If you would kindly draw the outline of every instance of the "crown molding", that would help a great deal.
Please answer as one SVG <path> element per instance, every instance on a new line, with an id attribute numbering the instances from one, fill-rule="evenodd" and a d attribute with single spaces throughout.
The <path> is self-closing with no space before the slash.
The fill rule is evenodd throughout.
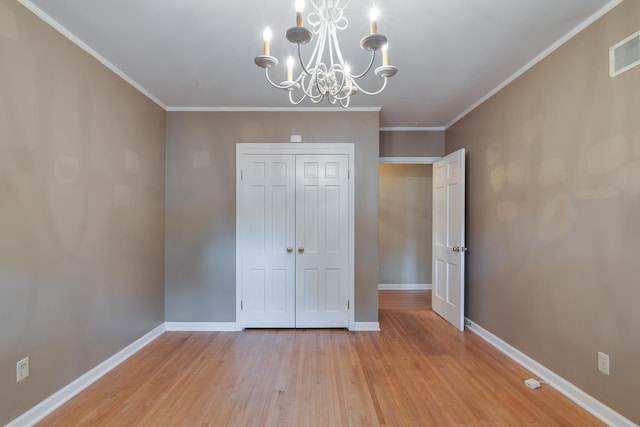
<path id="1" fill-rule="evenodd" d="M 380 112 L 382 107 L 350 107 L 347 109 L 339 107 L 203 107 L 181 106 L 167 106 L 166 110 L 170 112 Z"/>
<path id="2" fill-rule="evenodd" d="M 446 127 L 442 126 L 440 127 L 381 127 L 380 126 L 379 131 L 387 131 L 391 132 L 396 131 L 445 131 Z"/>
<path id="3" fill-rule="evenodd" d="M 545 58 L 600 18 L 624 0 L 612 0 L 565 35 L 554 43 L 500 84 L 465 110 L 445 126 L 447 129 L 456 123 L 483 103 Z"/>

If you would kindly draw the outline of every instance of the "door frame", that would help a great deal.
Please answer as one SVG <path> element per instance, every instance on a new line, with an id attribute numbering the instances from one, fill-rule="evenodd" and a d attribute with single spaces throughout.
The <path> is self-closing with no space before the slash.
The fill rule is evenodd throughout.
<path id="1" fill-rule="evenodd" d="M 432 165 L 444 157 L 379 157 L 379 165 Z M 423 287 L 418 287 L 414 285 L 409 285 L 405 286 L 401 285 L 393 285 L 378 283 L 378 291 L 385 290 L 415 290 L 417 289 L 432 290 L 433 283 L 429 286 Z M 430 263 L 433 264 L 433 254 Z M 431 224 L 433 228 L 433 220 Z M 379 247 L 377 251 L 381 251 Z M 431 283 L 433 280 L 431 277 Z M 380 191 L 378 195 L 380 196 Z M 430 244 L 432 244 L 431 240 Z"/>
<path id="2" fill-rule="evenodd" d="M 243 155 L 257 155 L 261 154 L 278 155 L 304 155 L 308 154 L 331 155 L 347 155 L 349 172 L 348 187 L 348 242 L 348 273 L 349 300 L 348 329 L 353 330 L 355 326 L 355 196 L 355 143 L 236 143 L 236 150 L 236 325 L 238 330 L 244 329 L 241 319 L 242 277 L 242 252 L 237 238 L 242 235 L 241 222 L 239 216 L 242 198 L 240 182 L 241 178 L 240 160 Z"/>

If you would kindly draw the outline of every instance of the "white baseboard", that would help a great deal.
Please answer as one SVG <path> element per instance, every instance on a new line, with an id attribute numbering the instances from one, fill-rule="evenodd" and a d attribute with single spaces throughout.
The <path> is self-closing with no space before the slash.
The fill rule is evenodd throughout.
<path id="1" fill-rule="evenodd" d="M 165 331 L 165 324 L 160 325 L 123 349 L 50 396 L 18 417 L 8 423 L 5 427 L 19 427 L 32 426 L 43 419 L 66 402 L 89 386 L 123 362 L 159 336 Z"/>
<path id="2" fill-rule="evenodd" d="M 610 426 L 623 427 L 638 427 L 637 425 L 623 416 L 583 391 L 574 385 L 501 339 L 469 319 L 465 317 L 465 323 L 468 329 L 476 334 L 495 347 L 507 356 L 521 365 L 546 382 L 551 386 L 599 419 Z"/>
<path id="3" fill-rule="evenodd" d="M 378 289 L 381 290 L 432 290 L 432 284 L 379 284 Z"/>
<path id="4" fill-rule="evenodd" d="M 166 331 L 204 331 L 208 332 L 221 331 L 239 331 L 242 329 L 234 322 L 165 322 Z M 355 322 L 353 326 L 348 330 L 355 331 L 380 331 L 379 322 Z"/>
<path id="5" fill-rule="evenodd" d="M 236 322 L 165 322 L 166 331 L 204 331 L 208 332 L 223 331 L 239 331 L 240 329 Z"/>
<path id="6" fill-rule="evenodd" d="M 380 329 L 379 322 L 354 322 L 353 326 L 348 329 L 351 331 L 380 331 Z"/>

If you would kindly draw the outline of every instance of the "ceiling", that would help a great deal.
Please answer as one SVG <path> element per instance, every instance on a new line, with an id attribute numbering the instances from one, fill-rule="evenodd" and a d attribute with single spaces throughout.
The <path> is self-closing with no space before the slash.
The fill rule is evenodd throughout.
<path id="1" fill-rule="evenodd" d="M 135 0 L 19 0 L 25 5 L 38 8 L 118 70 L 168 110 L 199 107 L 203 109 L 264 109 L 290 107 L 286 93 L 270 86 L 265 80 L 263 70 L 254 65 L 253 58 L 262 53 L 262 30 L 268 24 L 273 29 L 272 54 L 280 59 L 281 66 L 273 72 L 285 76 L 284 59 L 296 48 L 284 39 L 284 31 L 295 24 L 294 0 Z M 351 107 L 381 107 L 380 127 L 445 127 L 547 49 L 604 8 L 610 8 L 621 0 L 375 0 L 380 13 L 378 31 L 388 36 L 390 62 L 400 69 L 382 94 L 374 97 L 358 94 L 352 98 Z M 351 0 L 345 12 L 350 27 L 339 34 L 341 47 L 354 72 L 363 67 L 370 57 L 358 47 L 360 39 L 368 33 L 368 13 L 372 0 Z M 363 84 L 372 88 L 379 84 L 379 79 L 373 76 Z M 299 107 L 315 107 L 308 100 Z M 326 100 L 316 107 L 332 107 Z"/>

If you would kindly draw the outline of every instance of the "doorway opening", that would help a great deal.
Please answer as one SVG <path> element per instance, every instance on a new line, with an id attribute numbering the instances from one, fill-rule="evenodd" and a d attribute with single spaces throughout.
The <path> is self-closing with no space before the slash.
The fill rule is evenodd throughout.
<path id="1" fill-rule="evenodd" d="M 381 163 L 379 167 L 379 220 L 378 224 L 379 238 L 379 290 L 421 290 L 432 289 L 432 203 L 433 169 L 432 164 L 385 164 Z"/>
<path id="2" fill-rule="evenodd" d="M 464 330 L 464 312 L 465 254 L 467 250 L 465 243 L 465 149 L 460 149 L 433 163 L 431 171 L 431 186 L 409 184 L 414 177 L 404 169 L 389 174 L 385 166 L 380 167 L 379 223 L 379 265 L 380 289 L 416 289 L 421 283 L 399 283 L 385 284 L 388 279 L 387 274 L 392 274 L 393 281 L 407 282 L 405 275 L 418 282 L 418 266 L 431 266 L 432 284 L 427 284 L 434 290 L 432 296 L 432 310 L 461 331 Z M 431 222 L 431 235 L 428 239 L 421 237 L 429 234 L 416 230 L 407 231 L 406 225 L 416 211 L 415 201 L 422 200 L 417 208 L 420 218 L 428 218 L 425 199 L 421 198 L 428 192 L 430 187 L 432 204 L 429 210 L 433 216 L 427 221 L 417 223 L 424 229 L 427 224 Z M 431 256 L 419 255 L 418 244 L 431 241 Z M 428 162 L 411 161 L 412 164 Z M 393 243 L 397 238 L 402 244 Z M 390 269 L 389 264 L 396 262 Z M 415 188 L 413 192 L 408 189 Z"/>

